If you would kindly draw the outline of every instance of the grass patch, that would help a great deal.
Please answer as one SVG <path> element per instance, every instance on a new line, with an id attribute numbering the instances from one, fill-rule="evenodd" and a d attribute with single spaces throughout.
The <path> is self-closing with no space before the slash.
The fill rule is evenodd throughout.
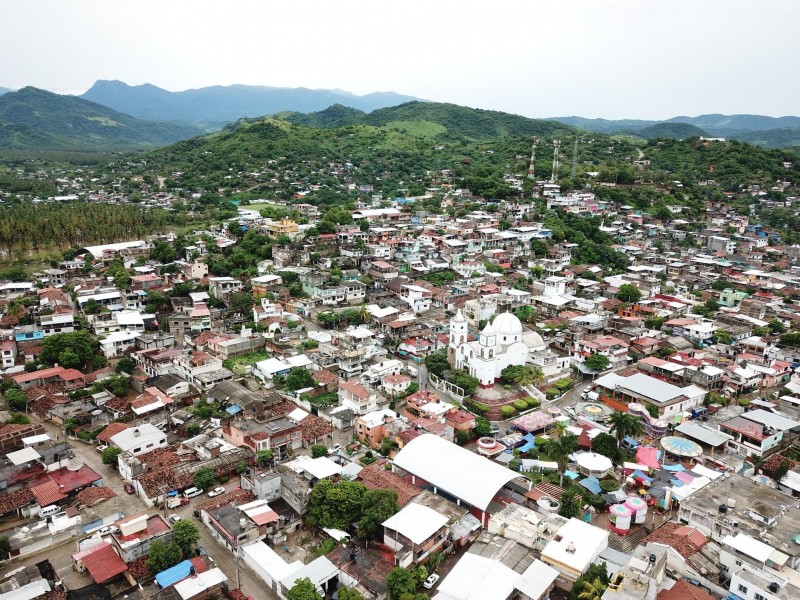
<path id="1" fill-rule="evenodd" d="M 253 365 L 258 362 L 270 358 L 272 354 L 265 350 L 261 351 L 248 353 L 223 361 L 223 366 L 238 375 L 245 375 L 245 367 Z"/>
<path id="2" fill-rule="evenodd" d="M 404 134 L 420 137 L 435 137 L 447 132 L 447 128 L 437 123 L 425 120 L 414 120 L 402 121 L 391 121 L 384 126 L 388 129 L 394 130 Z"/>

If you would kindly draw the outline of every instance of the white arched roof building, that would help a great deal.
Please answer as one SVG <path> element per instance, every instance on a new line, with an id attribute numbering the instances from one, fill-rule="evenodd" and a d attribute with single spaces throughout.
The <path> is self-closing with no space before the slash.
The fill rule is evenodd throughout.
<path id="1" fill-rule="evenodd" d="M 501 465 L 432 434 L 424 434 L 412 440 L 401 449 L 394 459 L 393 468 L 399 468 L 413 476 L 418 477 L 432 485 L 436 494 L 440 490 L 456 498 L 458 503 L 464 503 L 485 512 L 495 495 L 510 482 L 517 479 L 530 490 L 530 480 Z"/>

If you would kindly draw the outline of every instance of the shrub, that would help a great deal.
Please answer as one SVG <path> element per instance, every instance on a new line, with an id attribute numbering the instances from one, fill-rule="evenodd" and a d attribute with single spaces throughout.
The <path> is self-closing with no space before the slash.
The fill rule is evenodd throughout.
<path id="1" fill-rule="evenodd" d="M 574 380 L 568 377 L 567 378 L 563 378 L 556 381 L 554 385 L 559 390 L 563 392 L 572 388 L 574 384 Z"/>
<path id="2" fill-rule="evenodd" d="M 607 493 L 612 492 L 620 488 L 620 485 L 618 481 L 614 479 L 605 479 L 600 481 L 600 486 L 603 491 Z"/>
<path id="3" fill-rule="evenodd" d="M 548 399 L 553 399 L 559 396 L 561 392 L 557 388 L 553 387 L 552 388 L 548 388 L 545 392 L 546 395 Z"/>
<path id="4" fill-rule="evenodd" d="M 587 491 L 583 496 L 584 500 L 592 506 L 599 509 L 605 507 L 605 502 L 603 498 L 599 495 L 594 494 Z"/>
<path id="5" fill-rule="evenodd" d="M 525 400 L 528 407 L 529 408 L 536 408 L 540 406 L 540 402 L 538 399 L 531 397 L 526 397 Z"/>
<path id="6" fill-rule="evenodd" d="M 465 406 L 480 414 L 486 414 L 489 410 L 490 407 L 486 404 L 485 404 L 472 400 L 465 403 Z"/>
<path id="7" fill-rule="evenodd" d="M 737 401 L 739 406 L 744 407 L 746 407 L 750 405 L 750 400 L 746 398 L 742 398 Z"/>
<path id="8" fill-rule="evenodd" d="M 509 390 L 511 389 L 511 385 L 509 384 L 504 384 L 503 386 L 504 390 Z"/>
<path id="9" fill-rule="evenodd" d="M 504 418 L 508 418 L 513 415 L 517 412 L 515 408 L 513 406 L 505 405 L 500 407 L 500 409 L 501 413 Z"/>
<path id="10" fill-rule="evenodd" d="M 536 437 L 535 439 L 535 443 L 538 449 L 543 447 L 548 443 L 549 439 L 544 437 Z"/>
<path id="11" fill-rule="evenodd" d="M 522 411 L 527 409 L 528 407 L 527 401 L 520 399 L 514 401 L 514 407 L 518 410 Z"/>

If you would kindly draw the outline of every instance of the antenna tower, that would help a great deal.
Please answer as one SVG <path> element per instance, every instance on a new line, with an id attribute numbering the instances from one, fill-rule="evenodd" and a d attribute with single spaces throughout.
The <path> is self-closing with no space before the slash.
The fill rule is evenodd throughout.
<path id="1" fill-rule="evenodd" d="M 552 172 L 550 180 L 551 183 L 556 183 L 558 178 L 558 169 L 560 164 L 559 159 L 559 152 L 561 141 L 559 140 L 553 140 L 554 150 Z"/>
<path id="2" fill-rule="evenodd" d="M 571 178 L 574 180 L 576 176 L 577 160 L 578 143 L 578 139 L 576 136 L 574 143 L 572 160 L 571 171 Z"/>
<path id="3" fill-rule="evenodd" d="M 528 179 L 535 180 L 535 155 L 537 142 L 536 138 L 534 138 L 528 172 Z"/>

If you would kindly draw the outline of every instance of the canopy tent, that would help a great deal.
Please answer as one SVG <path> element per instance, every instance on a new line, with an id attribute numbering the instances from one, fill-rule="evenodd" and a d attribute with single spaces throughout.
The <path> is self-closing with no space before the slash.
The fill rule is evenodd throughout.
<path id="1" fill-rule="evenodd" d="M 522 438 L 526 443 L 517 449 L 521 452 L 528 452 L 536 449 L 535 438 L 531 433 L 526 433 Z"/>
<path id="2" fill-rule="evenodd" d="M 675 478 L 679 481 L 684 484 L 690 484 L 694 481 L 695 477 L 685 472 L 675 472 Z"/>
<path id="3" fill-rule="evenodd" d="M 511 422 L 515 427 L 523 431 L 528 432 L 540 431 L 553 424 L 554 420 L 551 416 L 541 411 L 536 411 L 519 417 Z"/>
<path id="4" fill-rule="evenodd" d="M 653 479 L 648 476 L 639 470 L 635 470 L 631 475 L 634 479 L 639 480 L 643 482 L 650 483 Z"/>
<path id="5" fill-rule="evenodd" d="M 694 458 L 703 454 L 703 450 L 701 446 L 695 442 L 686 438 L 674 436 L 668 436 L 661 439 L 660 444 L 666 451 L 675 456 L 687 458 Z"/>
<path id="6" fill-rule="evenodd" d="M 686 470 L 682 465 L 678 464 L 674 465 L 665 465 L 664 464 L 663 469 L 673 472 L 684 471 Z"/>
<path id="7" fill-rule="evenodd" d="M 658 459 L 658 450 L 655 448 L 647 446 L 642 446 L 637 449 L 636 458 L 637 463 L 645 465 L 650 468 L 657 469 L 661 466 Z"/>

